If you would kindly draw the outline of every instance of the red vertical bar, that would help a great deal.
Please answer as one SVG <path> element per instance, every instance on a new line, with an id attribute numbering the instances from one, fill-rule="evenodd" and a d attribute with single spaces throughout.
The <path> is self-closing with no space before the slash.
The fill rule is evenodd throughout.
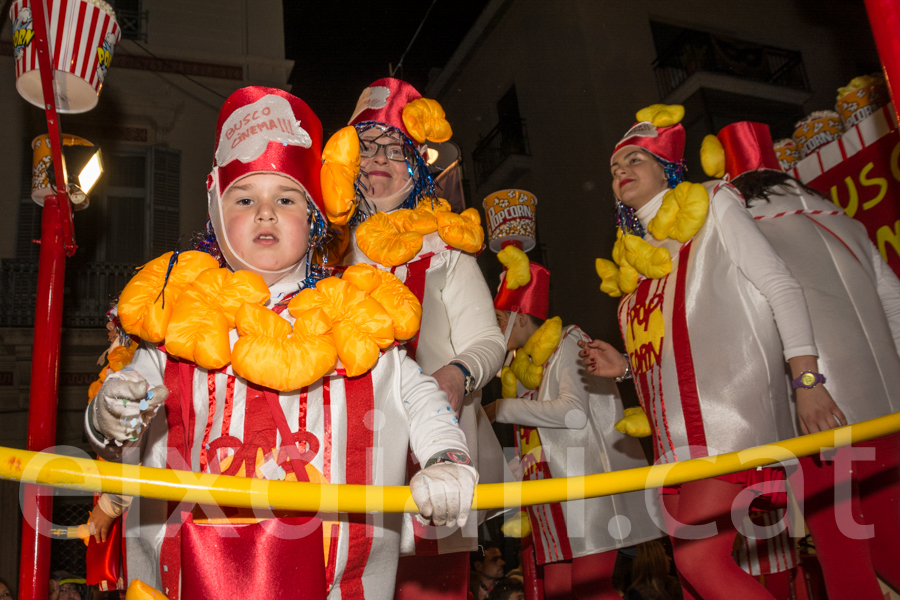
<path id="1" fill-rule="evenodd" d="M 38 451 L 54 445 L 56 433 L 57 401 L 65 258 L 58 196 L 51 195 L 46 198 L 42 214 L 42 230 L 32 362 L 27 449 Z M 50 549 L 49 525 L 52 514 L 52 495 L 38 495 L 37 486 L 27 485 L 25 492 L 24 512 L 22 535 L 19 598 L 23 600 L 45 600 L 48 596 Z M 36 496 L 36 502 L 27 501 Z"/>
<path id="2" fill-rule="evenodd" d="M 895 93 L 900 92 L 900 38 L 897 34 L 900 29 L 900 4 L 895 0 L 865 0 L 865 3 L 877 48 L 890 94 L 894 102 L 894 112 L 898 115 L 898 99 Z"/>

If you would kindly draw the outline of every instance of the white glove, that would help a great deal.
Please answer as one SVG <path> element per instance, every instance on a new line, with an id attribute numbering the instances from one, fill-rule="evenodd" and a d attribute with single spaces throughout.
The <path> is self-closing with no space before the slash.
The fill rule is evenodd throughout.
<path id="1" fill-rule="evenodd" d="M 478 473 L 473 467 L 449 462 L 443 462 L 427 467 L 413 476 L 410 485 L 413 499 L 419 509 L 419 513 L 416 517 L 422 524 L 427 524 L 429 519 L 437 526 L 464 526 L 471 510 L 475 486 L 478 480 Z"/>
<path id="2" fill-rule="evenodd" d="M 126 441 L 136 441 L 147 426 L 167 397 L 169 391 L 163 386 L 156 386 L 151 389 L 147 381 L 136 371 L 127 368 L 108 375 L 95 398 L 91 403 L 91 423 L 98 433 L 120 446 Z"/>

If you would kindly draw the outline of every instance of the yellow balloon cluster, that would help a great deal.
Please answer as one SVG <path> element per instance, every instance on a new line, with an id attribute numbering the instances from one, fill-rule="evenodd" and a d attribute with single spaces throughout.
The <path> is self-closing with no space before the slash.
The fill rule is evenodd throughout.
<path id="1" fill-rule="evenodd" d="M 665 248 L 654 246 L 638 236 L 626 234 L 619 229 L 613 251 L 613 260 L 596 259 L 595 268 L 602 281 L 600 290 L 615 298 L 633 292 L 637 286 L 640 275 L 652 279 L 664 278 L 671 270 L 671 256 Z M 658 240 L 669 238 L 685 243 L 694 237 L 705 222 L 709 208 L 709 194 L 703 185 L 684 182 L 665 193 L 660 209 L 648 225 L 648 231 Z"/>
<path id="2" fill-rule="evenodd" d="M 595 268 L 602 281 L 600 289 L 614 298 L 632 292 L 637 288 L 640 275 L 654 279 L 663 277 L 671 271 L 671 256 L 665 248 L 654 246 L 636 235 L 625 234 L 619 229 L 612 255 L 614 260 L 596 259 Z"/>
<path id="3" fill-rule="evenodd" d="M 525 345 L 517 351 L 516 355 L 509 367 L 504 367 L 501 373 L 504 397 L 516 397 L 516 381 L 520 381 L 528 389 L 534 390 L 540 385 L 543 375 L 543 366 L 559 344 L 561 338 L 562 322 L 559 317 L 554 317 L 545 321 L 537 331 L 531 335 Z"/>
<path id="4" fill-rule="evenodd" d="M 651 435 L 651 430 L 649 422 L 644 411 L 641 407 L 624 408 L 624 417 L 615 424 L 615 429 L 632 437 L 647 437 Z"/>
<path id="5" fill-rule="evenodd" d="M 129 334 L 154 343 L 162 343 L 177 300 L 182 290 L 204 270 L 219 267 L 218 261 L 209 254 L 198 251 L 188 251 L 178 255 L 169 274 L 170 262 L 174 253 L 169 252 L 145 264 L 126 286 L 119 297 L 118 306 L 118 316 L 123 329 Z"/>
<path id="6" fill-rule="evenodd" d="M 357 245 L 366 256 L 377 263 L 390 267 L 401 265 L 411 260 L 422 248 L 423 236 L 437 231 L 443 241 L 452 247 L 471 253 L 481 250 L 485 235 L 477 209 L 471 208 L 460 214 L 453 213 L 446 199 L 423 199 L 415 209 L 400 209 L 387 213 L 377 212 L 358 226 L 356 233 Z"/>
<path id="7" fill-rule="evenodd" d="M 689 241 L 699 230 L 705 222 L 709 208 L 709 195 L 704 185 L 687 182 L 683 182 L 664 195 L 661 206 L 656 215 L 649 223 L 648 230 L 657 240 L 671 238 L 683 243 Z"/>
<path id="8" fill-rule="evenodd" d="M 321 182 L 322 196 L 328 220 L 335 225 L 346 225 L 355 212 L 357 207 L 355 184 L 359 173 L 360 162 L 359 137 L 354 127 L 347 126 L 335 133 L 326 144 L 322 155 Z"/>
<path id="9" fill-rule="evenodd" d="M 421 303 L 395 276 L 367 265 L 358 265 L 347 270 L 346 281 L 333 276 L 319 281 L 314 289 L 303 290 L 288 303 L 288 309 L 297 322 L 293 325 L 262 305 L 269 299 L 269 291 L 261 276 L 245 271 L 232 272 L 222 268 L 210 257 L 216 267 L 197 271 L 197 264 L 203 263 L 194 253 L 182 253 L 165 283 L 165 273 L 171 253 L 149 263 L 125 288 L 133 290 L 129 304 L 119 304 L 119 318 L 128 333 L 154 343 L 164 342 L 168 353 L 212 370 L 231 364 L 236 374 L 252 382 L 281 391 L 295 390 L 312 383 L 333 369 L 339 356 L 349 376 L 362 375 L 374 366 L 381 350 L 398 340 L 410 339 L 417 333 L 421 319 Z M 159 313 L 167 317 L 163 324 L 153 323 L 154 338 L 141 337 L 149 317 L 158 318 Z M 161 303 L 163 285 L 169 304 L 164 313 L 154 306 Z M 240 336 L 232 349 L 230 345 L 230 331 L 235 328 Z"/>
<path id="10" fill-rule="evenodd" d="M 528 284 L 531 280 L 530 263 L 528 258 L 524 251 L 517 247 L 512 245 L 508 245 L 498 252 L 497 257 L 502 264 L 507 268 L 505 279 L 505 285 L 507 289 L 514 290 L 520 287 Z"/>
<path id="11" fill-rule="evenodd" d="M 703 140 L 700 151 L 701 163 L 703 169 L 706 175 L 717 179 L 722 178 L 725 174 L 725 151 L 719 139 L 714 135 L 706 135 Z"/>
<path id="12" fill-rule="evenodd" d="M 504 522 L 501 528 L 502 532 L 508 537 L 517 538 L 526 538 L 531 534 L 532 530 L 530 523 L 530 519 L 527 512 L 520 510 L 515 514 Z"/>
<path id="13" fill-rule="evenodd" d="M 446 119 L 444 110 L 438 102 L 432 99 L 420 98 L 407 104 L 402 111 L 402 120 L 411 137 L 421 144 L 427 140 L 439 143 L 449 140 L 452 136 L 452 130 L 449 123 Z"/>
<path id="14" fill-rule="evenodd" d="M 653 104 L 640 110 L 636 113 L 636 117 L 639 122 L 650 122 L 656 127 L 668 127 L 679 123 L 683 119 L 685 112 L 684 106 L 680 105 Z"/>

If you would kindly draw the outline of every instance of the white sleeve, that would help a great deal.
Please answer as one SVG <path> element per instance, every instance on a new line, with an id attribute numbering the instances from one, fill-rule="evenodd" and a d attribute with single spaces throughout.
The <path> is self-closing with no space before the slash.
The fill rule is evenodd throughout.
<path id="1" fill-rule="evenodd" d="M 506 341 L 497 323 L 491 294 L 474 257 L 460 252 L 452 252 L 451 262 L 442 294 L 442 298 L 450 325 L 451 341 L 457 355 L 451 360 L 463 363 L 476 381 L 476 390 L 483 387 L 500 371 L 506 352 Z"/>
<path id="2" fill-rule="evenodd" d="M 887 264 L 874 244 L 869 241 L 870 257 L 875 271 L 877 291 L 889 323 L 896 349 L 900 352 L 900 280 L 894 272 Z"/>
<path id="3" fill-rule="evenodd" d="M 802 288 L 754 222 L 753 218 L 740 202 L 736 193 L 724 185 L 711 198 L 712 216 L 717 219 L 731 260 L 766 298 L 773 312 L 784 350 L 785 359 L 808 355 L 818 356 L 811 322 Z"/>
<path id="4" fill-rule="evenodd" d="M 159 350 L 157 346 L 141 341 L 130 364 L 124 368 L 137 371 L 148 383 L 151 388 L 163 384 L 164 372 L 167 358 L 165 353 Z M 92 412 L 94 408 L 93 400 L 85 411 L 85 432 L 92 449 L 104 459 L 113 462 L 122 462 L 122 457 L 124 450 L 140 445 L 145 436 L 143 434 L 138 442 L 127 442 L 121 447 L 113 443 L 107 444 L 101 433 L 95 430 L 92 421 Z M 158 411 L 157 416 L 161 415 L 165 418 L 164 411 Z"/>
<path id="5" fill-rule="evenodd" d="M 407 415 L 409 426 L 409 445 L 421 465 L 425 465 L 429 459 L 447 450 L 461 450 L 468 454 L 468 447 L 463 433 L 458 424 L 457 415 L 451 408 L 446 394 L 439 388 L 435 379 L 423 373 L 417 363 L 410 358 L 402 348 L 397 348 L 399 359 L 401 400 Z"/>
<path id="6" fill-rule="evenodd" d="M 130 496 L 119 495 L 110 493 L 103 493 L 98 500 L 98 504 L 103 512 L 112 518 L 118 518 L 130 507 L 133 498 Z"/>
<path id="7" fill-rule="evenodd" d="M 566 429 L 583 429 L 587 422 L 587 415 L 589 411 L 589 388 L 585 382 L 578 355 L 577 336 L 570 335 L 563 340 L 558 359 L 560 363 L 558 388 L 558 397 L 543 401 L 518 398 L 506 398 L 498 400 L 496 420 L 501 423 L 516 424 L 524 426 Z"/>

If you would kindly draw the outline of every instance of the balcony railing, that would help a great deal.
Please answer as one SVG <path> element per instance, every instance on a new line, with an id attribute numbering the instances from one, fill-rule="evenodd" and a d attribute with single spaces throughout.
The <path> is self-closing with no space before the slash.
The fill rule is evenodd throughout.
<path id="1" fill-rule="evenodd" d="M 147 11 L 137 10 L 132 10 L 116 8 L 116 18 L 121 30 L 122 38 L 147 42 L 147 25 L 148 15 Z"/>
<path id="2" fill-rule="evenodd" d="M 113 299 L 118 295 L 135 272 L 135 265 L 103 263 L 68 264 L 66 272 L 63 313 L 63 327 L 86 328 L 105 327 L 107 312 Z M 33 327 L 37 292 L 38 262 L 5 259 L 0 262 L 0 327 Z"/>
<path id="3" fill-rule="evenodd" d="M 805 91 L 811 91 L 800 52 L 771 47 L 699 31 L 685 30 L 653 63 L 660 97 L 665 98 L 694 74 L 701 71 L 718 73 Z"/>
<path id="4" fill-rule="evenodd" d="M 492 172 L 508 157 L 512 155 L 530 156 L 530 149 L 527 132 L 526 121 L 522 119 L 506 119 L 497 124 L 477 146 L 472 153 L 472 157 L 475 168 L 476 183 L 480 185 L 485 182 Z"/>

